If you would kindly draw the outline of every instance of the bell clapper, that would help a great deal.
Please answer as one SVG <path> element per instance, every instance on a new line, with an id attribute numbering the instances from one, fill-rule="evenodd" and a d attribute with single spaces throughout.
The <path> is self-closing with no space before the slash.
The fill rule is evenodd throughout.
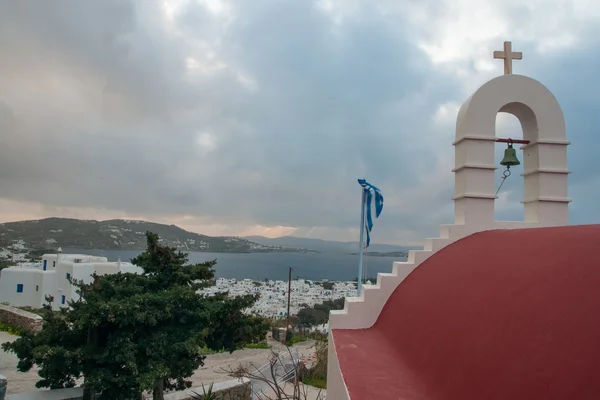
<path id="1" fill-rule="evenodd" d="M 501 183 L 498 188 L 495 194 L 495 198 L 498 194 L 498 193 L 506 179 L 511 175 L 510 166 L 511 165 L 507 165 L 505 170 L 503 173 L 503 175 Z"/>

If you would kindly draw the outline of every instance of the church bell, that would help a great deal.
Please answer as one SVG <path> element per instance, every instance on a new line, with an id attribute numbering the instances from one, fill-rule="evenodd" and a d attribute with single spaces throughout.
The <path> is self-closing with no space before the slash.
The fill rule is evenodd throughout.
<path id="1" fill-rule="evenodd" d="M 520 165 L 520 161 L 518 159 L 516 154 L 516 150 L 513 148 L 512 143 L 509 143 L 507 149 L 505 150 L 504 157 L 500 163 L 500 165 L 505 166 L 515 166 Z"/>

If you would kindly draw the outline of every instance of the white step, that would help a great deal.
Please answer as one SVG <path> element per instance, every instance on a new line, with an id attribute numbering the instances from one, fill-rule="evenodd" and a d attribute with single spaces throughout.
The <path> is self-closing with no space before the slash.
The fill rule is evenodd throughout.
<path id="1" fill-rule="evenodd" d="M 451 243 L 453 242 L 448 238 L 426 238 L 425 241 L 424 246 L 424 250 L 432 251 L 434 253 L 440 250 Z"/>
<path id="2" fill-rule="evenodd" d="M 464 230 L 462 226 L 456 225 L 441 225 L 440 230 L 440 238 L 426 238 L 423 250 L 409 250 L 408 260 L 404 262 L 393 262 L 392 273 L 378 273 L 376 284 L 362 286 L 363 290 L 360 297 L 350 297 L 346 298 L 344 310 L 331 311 L 330 324 L 330 329 L 358 329 L 371 327 L 376 321 L 389 297 L 402 281 L 417 267 L 435 253 L 454 241 L 450 238 L 458 235 Z"/>
<path id="3" fill-rule="evenodd" d="M 408 255 L 408 259 L 407 262 L 412 264 L 419 265 L 433 254 L 433 252 L 429 250 L 410 250 Z"/>

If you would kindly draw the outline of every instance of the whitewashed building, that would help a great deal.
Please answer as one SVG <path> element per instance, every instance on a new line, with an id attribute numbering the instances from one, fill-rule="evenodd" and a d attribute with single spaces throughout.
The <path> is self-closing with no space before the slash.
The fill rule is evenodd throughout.
<path id="1" fill-rule="evenodd" d="M 288 282 L 269 280 L 265 282 L 253 281 L 249 279 L 240 280 L 218 277 L 214 286 L 203 289 L 201 293 L 211 296 L 217 293 L 227 292 L 231 296 L 241 296 L 251 294 L 258 294 L 260 299 L 250 308 L 248 312 L 275 319 L 287 318 Z M 335 300 L 343 297 L 356 296 L 357 290 L 354 282 L 332 282 L 332 289 L 324 289 L 320 282 L 315 282 L 308 280 L 299 279 L 291 281 L 290 306 L 290 315 L 295 316 L 305 306 L 311 307 L 329 300 Z"/>
<path id="2" fill-rule="evenodd" d="M 0 302 L 6 302 L 13 306 L 28 306 L 34 308 L 41 308 L 47 295 L 53 296 L 54 300 L 52 305 L 54 309 L 67 306 L 69 300 L 78 300 L 78 295 L 70 280 L 82 281 L 90 284 L 94 272 L 99 275 L 104 275 L 122 272 L 142 273 L 142 269 L 127 262 L 108 262 L 106 257 L 76 254 L 59 254 L 44 254 L 41 263 L 29 263 L 3 269 L 0 273 Z"/>

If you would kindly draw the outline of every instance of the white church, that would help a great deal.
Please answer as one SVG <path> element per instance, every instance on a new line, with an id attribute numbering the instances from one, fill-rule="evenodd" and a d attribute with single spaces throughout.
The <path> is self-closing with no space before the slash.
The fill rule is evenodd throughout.
<path id="1" fill-rule="evenodd" d="M 10 267 L 3 269 L 0 273 L 0 303 L 7 303 L 12 306 L 20 307 L 25 306 L 36 308 L 40 308 L 44 305 L 46 296 L 50 295 L 54 298 L 52 306 L 54 310 L 63 307 L 67 307 L 70 300 L 78 301 L 79 297 L 71 281 L 82 281 L 86 283 L 91 283 L 93 274 L 104 275 L 122 272 L 141 273 L 142 269 L 127 262 L 109 262 L 106 257 L 77 254 L 64 254 L 60 250 L 55 254 L 44 254 L 41 263 Z"/>
<path id="2" fill-rule="evenodd" d="M 600 251 L 600 224 L 570 225 L 568 207 L 571 200 L 568 196 L 567 133 L 563 112 L 556 98 L 543 84 L 529 77 L 512 74 L 512 59 L 522 59 L 522 53 L 512 52 L 510 42 L 505 42 L 503 51 L 494 51 L 494 58 L 504 59 L 504 74 L 485 83 L 464 102 L 457 115 L 455 153 L 454 223 L 440 226 L 440 237 L 427 239 L 423 250 L 409 252 L 408 262 L 394 262 L 392 273 L 379 273 L 376 285 L 366 285 L 360 297 L 346 298 L 344 310 L 331 311 L 330 321 L 327 384 L 327 398 L 334 400 L 506 400 L 600 399 Z M 494 179 L 498 166 L 494 157 L 495 143 L 506 143 L 503 177 L 511 176 L 510 166 L 520 165 L 519 156 L 524 160 L 519 179 L 524 187 L 524 221 L 497 221 L 493 215 L 497 191 Z M 496 137 L 495 125 L 497 113 L 513 114 L 520 121 L 524 140 Z M 524 145 L 517 150 L 512 143 Z"/>

